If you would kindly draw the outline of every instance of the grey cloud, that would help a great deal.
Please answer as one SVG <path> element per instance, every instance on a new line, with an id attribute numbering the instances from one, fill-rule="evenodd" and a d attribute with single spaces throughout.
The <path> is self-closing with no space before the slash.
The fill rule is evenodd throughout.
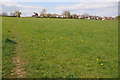
<path id="1" fill-rule="evenodd" d="M 11 12 L 16 10 L 20 10 L 20 7 L 16 6 L 8 6 L 2 5 L 2 12 Z"/>
<path id="2" fill-rule="evenodd" d="M 31 16 L 34 11 L 37 12 L 41 13 L 40 12 L 40 10 L 44 8 L 40 6 L 33 6 L 21 5 L 16 4 L 18 3 L 13 3 L 5 2 L 7 3 L 0 4 L 2 6 L 2 10 L 0 11 L 5 12 L 9 12 L 16 11 L 17 10 L 22 12 L 22 16 Z"/>

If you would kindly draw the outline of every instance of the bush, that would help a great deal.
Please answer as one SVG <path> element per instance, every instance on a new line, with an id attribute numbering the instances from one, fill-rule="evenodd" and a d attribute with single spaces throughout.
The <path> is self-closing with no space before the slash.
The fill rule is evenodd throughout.
<path id="1" fill-rule="evenodd" d="M 120 20 L 120 15 L 116 16 L 116 19 L 119 20 Z"/>

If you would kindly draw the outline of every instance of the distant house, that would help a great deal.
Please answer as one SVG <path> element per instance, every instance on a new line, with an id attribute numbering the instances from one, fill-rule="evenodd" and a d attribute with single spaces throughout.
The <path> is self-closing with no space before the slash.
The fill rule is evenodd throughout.
<path id="1" fill-rule="evenodd" d="M 33 17 L 38 17 L 38 13 L 32 12 L 35 14 L 33 15 L 31 16 Z"/>
<path id="2" fill-rule="evenodd" d="M 47 13 L 49 14 L 44 14 L 39 16 L 39 17 L 43 18 L 41 17 L 46 18 L 68 18 L 79 19 L 83 19 L 96 20 L 113 20 L 115 18 L 109 17 L 105 17 L 107 16 L 103 17 L 97 16 L 92 16 L 86 13 L 85 13 L 82 15 L 73 14 L 68 16 L 68 15 L 63 14 L 61 15 L 57 14 L 53 14 Z M 38 15 L 38 14 L 34 12 L 34 16 L 33 14 L 32 17 L 38 17 Z"/>
<path id="3" fill-rule="evenodd" d="M 63 15 L 59 15 L 59 18 L 64 18 L 64 16 Z"/>
<path id="4" fill-rule="evenodd" d="M 79 20 L 80 19 L 83 19 L 85 17 L 82 15 L 78 15 Z"/>

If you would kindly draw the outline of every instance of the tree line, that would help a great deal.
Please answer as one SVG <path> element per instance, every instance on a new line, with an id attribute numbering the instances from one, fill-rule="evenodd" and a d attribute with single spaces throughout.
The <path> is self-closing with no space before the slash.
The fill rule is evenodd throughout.
<path id="1" fill-rule="evenodd" d="M 62 14 L 62 15 L 55 14 L 47 13 L 47 10 L 45 8 L 41 10 L 40 14 L 39 14 L 35 12 L 32 12 L 35 14 L 30 17 L 41 18 L 57 18 L 55 17 L 60 18 L 78 18 L 80 17 L 76 14 L 70 14 L 72 13 L 68 10 L 63 11 Z M 10 12 L 10 14 L 9 16 L 7 12 L 5 12 L 1 13 L 0 16 L 6 16 L 17 17 L 21 17 L 22 12 L 18 11 L 13 11 L 15 12 Z M 92 16 L 87 13 L 84 13 L 82 16 L 81 14 L 82 18 L 89 18 L 87 17 L 95 19 L 99 18 L 100 20 L 100 17 L 96 16 Z M 115 19 L 120 20 L 120 15 L 119 15 L 115 17 Z M 110 16 L 109 18 L 111 18 Z M 107 17 L 106 18 L 107 20 Z"/>
<path id="2" fill-rule="evenodd" d="M 21 17 L 22 12 L 18 11 L 14 11 L 9 13 L 11 14 L 9 16 L 7 12 L 5 12 L 1 13 L 0 16 L 6 16 L 17 17 Z"/>
<path id="3" fill-rule="evenodd" d="M 57 17 L 60 18 L 58 17 L 63 18 L 61 17 L 66 18 L 77 18 L 79 16 L 76 14 L 70 14 L 72 13 L 68 10 L 64 10 L 62 13 L 62 15 L 55 14 L 47 13 L 47 11 L 48 10 L 45 9 L 41 10 L 40 15 L 39 14 L 34 12 L 34 16 L 33 14 L 32 17 L 37 17 L 37 18 L 41 17 L 46 18 L 55 18 Z M 91 16 L 87 13 L 84 13 L 83 16 L 86 17 Z"/>

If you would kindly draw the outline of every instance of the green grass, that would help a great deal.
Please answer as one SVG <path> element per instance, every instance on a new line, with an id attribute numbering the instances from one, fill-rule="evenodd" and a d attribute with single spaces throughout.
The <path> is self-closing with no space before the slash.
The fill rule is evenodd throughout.
<path id="1" fill-rule="evenodd" d="M 2 22 L 3 28 L 2 26 L 3 36 L 3 77 L 11 77 L 15 76 L 10 75 L 10 70 L 15 67 L 15 66 L 12 61 L 12 57 L 20 56 L 21 60 L 27 64 L 22 65 L 23 68 L 25 68 L 25 73 L 24 77 L 29 78 L 59 78 L 57 77 L 69 78 L 114 78 L 118 77 L 118 22 L 115 20 L 104 20 L 106 21 L 98 20 L 91 20 L 69 19 L 61 19 L 29 18 L 18 18 L 4 17 Z M 17 42 L 17 44 L 13 44 L 5 41 L 8 37 L 9 38 Z"/>

